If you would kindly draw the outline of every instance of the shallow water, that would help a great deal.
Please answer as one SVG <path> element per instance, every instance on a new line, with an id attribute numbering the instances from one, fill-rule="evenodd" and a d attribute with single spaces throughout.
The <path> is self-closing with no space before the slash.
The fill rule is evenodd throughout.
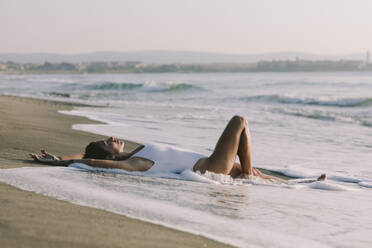
<path id="1" fill-rule="evenodd" d="M 188 171 L 178 174 L 120 173 L 116 171 L 90 171 L 86 168 L 33 168 L 9 169 L 0 172 L 0 180 L 22 188 L 83 205 L 91 206 L 203 235 L 228 243 L 243 247 L 249 245 L 260 247 L 370 247 L 372 243 L 371 233 L 372 215 L 372 166 L 372 73 L 298 73 L 222 74 L 136 74 L 114 75 L 0 75 L 0 93 L 23 95 L 104 105 L 109 108 L 78 108 L 65 114 L 82 115 L 109 123 L 108 125 L 75 125 L 74 128 L 128 139 L 141 142 L 151 142 L 189 149 L 205 154 L 210 154 L 219 136 L 230 117 L 236 113 L 247 117 L 252 133 L 254 166 L 280 171 L 288 175 L 300 177 L 315 177 L 324 172 L 328 174 L 329 181 L 306 184 L 291 183 L 280 185 L 255 179 L 247 180 L 233 180 L 228 177 L 211 174 L 201 175 Z"/>

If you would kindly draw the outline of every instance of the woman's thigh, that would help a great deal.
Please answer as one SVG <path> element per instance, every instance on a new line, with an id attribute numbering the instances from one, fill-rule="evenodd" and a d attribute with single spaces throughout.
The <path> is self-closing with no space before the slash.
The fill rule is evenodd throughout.
<path id="1" fill-rule="evenodd" d="M 242 117 L 234 116 L 230 121 L 223 132 L 219 139 L 217 143 L 214 151 L 212 155 L 208 159 L 205 166 L 207 170 L 212 171 L 218 173 L 229 174 L 233 167 L 235 162 L 239 146 L 240 136 L 246 125 L 246 120 Z"/>
<path id="2" fill-rule="evenodd" d="M 216 171 L 216 163 L 214 163 L 209 159 L 211 158 L 202 158 L 204 159 L 200 159 L 195 165 L 194 164 L 193 171 L 199 171 L 203 174 L 207 171 L 209 171 L 217 173 L 222 173 Z M 232 167 L 229 172 L 223 173 L 229 175 L 234 178 L 240 176 L 242 172 L 241 166 L 240 163 L 236 163 L 235 161 Z"/>

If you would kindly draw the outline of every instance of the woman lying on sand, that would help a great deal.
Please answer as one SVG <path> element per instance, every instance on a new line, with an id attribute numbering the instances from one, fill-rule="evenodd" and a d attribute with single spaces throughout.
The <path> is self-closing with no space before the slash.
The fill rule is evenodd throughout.
<path id="1" fill-rule="evenodd" d="M 42 150 L 40 155 L 36 154 L 29 154 L 33 159 L 40 162 L 58 166 L 66 166 L 73 163 L 82 163 L 94 167 L 122 169 L 128 171 L 146 171 L 150 169 L 157 169 L 168 170 L 163 167 L 169 167 L 176 166 L 181 171 L 188 168 L 204 173 L 207 171 L 229 175 L 234 178 L 238 177 L 243 178 L 247 178 L 251 176 L 257 176 L 264 179 L 269 179 L 277 181 L 283 181 L 282 179 L 264 174 L 258 170 L 252 167 L 251 146 L 251 139 L 247 121 L 244 117 L 234 116 L 229 122 L 219 139 L 211 156 L 207 157 L 193 152 L 178 150 L 169 147 L 165 148 L 149 144 L 141 145 L 130 152 L 125 152 L 125 143 L 121 140 L 112 137 L 106 140 L 91 142 L 86 148 L 84 155 L 78 154 L 59 158 Z M 317 180 L 325 180 L 324 174 Z M 236 156 L 239 157 L 240 163 L 236 163 Z"/>

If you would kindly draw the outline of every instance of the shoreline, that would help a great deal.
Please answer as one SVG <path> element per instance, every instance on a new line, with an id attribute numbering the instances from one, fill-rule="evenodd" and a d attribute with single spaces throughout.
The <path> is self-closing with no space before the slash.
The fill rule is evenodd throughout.
<path id="1" fill-rule="evenodd" d="M 0 183 L 0 243 L 2 247 L 26 246 L 35 247 L 119 247 L 127 246 L 138 247 L 232 247 L 198 235 L 187 233 L 155 224 L 134 219 L 102 210 L 81 206 L 19 189 L 4 183 Z M 0 169 L 23 167 L 44 166 L 30 160 L 26 155 L 31 152 L 37 152 L 41 147 L 57 155 L 71 154 L 81 151 L 88 142 L 102 138 L 102 136 L 72 129 L 72 124 L 92 124 L 101 122 L 90 120 L 84 117 L 75 116 L 58 113 L 59 110 L 70 110 L 75 106 L 84 106 L 75 103 L 54 101 L 5 95 L 0 95 L 0 115 L 2 120 L 0 124 L 0 136 L 3 141 L 0 145 Z M 129 147 L 134 146 L 134 142 L 128 142 Z"/>

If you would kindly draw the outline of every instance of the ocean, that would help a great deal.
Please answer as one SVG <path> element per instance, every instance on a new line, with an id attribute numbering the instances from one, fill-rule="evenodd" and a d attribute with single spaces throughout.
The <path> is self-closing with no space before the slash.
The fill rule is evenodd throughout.
<path id="1" fill-rule="evenodd" d="M 187 170 L 180 173 L 160 173 L 156 174 L 132 173 L 116 170 L 93 170 L 86 166 L 5 169 L 0 171 L 0 180 L 20 188 L 71 202 L 76 204 L 98 208 L 208 237 L 226 243 L 242 247 L 371 247 L 372 243 L 372 97 L 372 73 L 336 73 L 216 73 L 194 74 L 106 74 L 60 75 L 0 75 L 0 93 L 21 96 L 85 103 L 104 107 L 78 107 L 71 111 L 62 111 L 63 114 L 84 116 L 107 123 L 96 125 L 73 125 L 75 129 L 126 139 L 142 143 L 155 143 L 190 150 L 209 155 L 229 119 L 235 114 L 247 117 L 252 134 L 253 166 L 280 172 L 292 177 L 305 178 L 314 178 L 325 172 L 328 177 L 327 181 L 304 184 L 291 181 L 285 185 L 257 179 L 233 179 L 227 176 L 210 173 L 203 175 Z"/>

